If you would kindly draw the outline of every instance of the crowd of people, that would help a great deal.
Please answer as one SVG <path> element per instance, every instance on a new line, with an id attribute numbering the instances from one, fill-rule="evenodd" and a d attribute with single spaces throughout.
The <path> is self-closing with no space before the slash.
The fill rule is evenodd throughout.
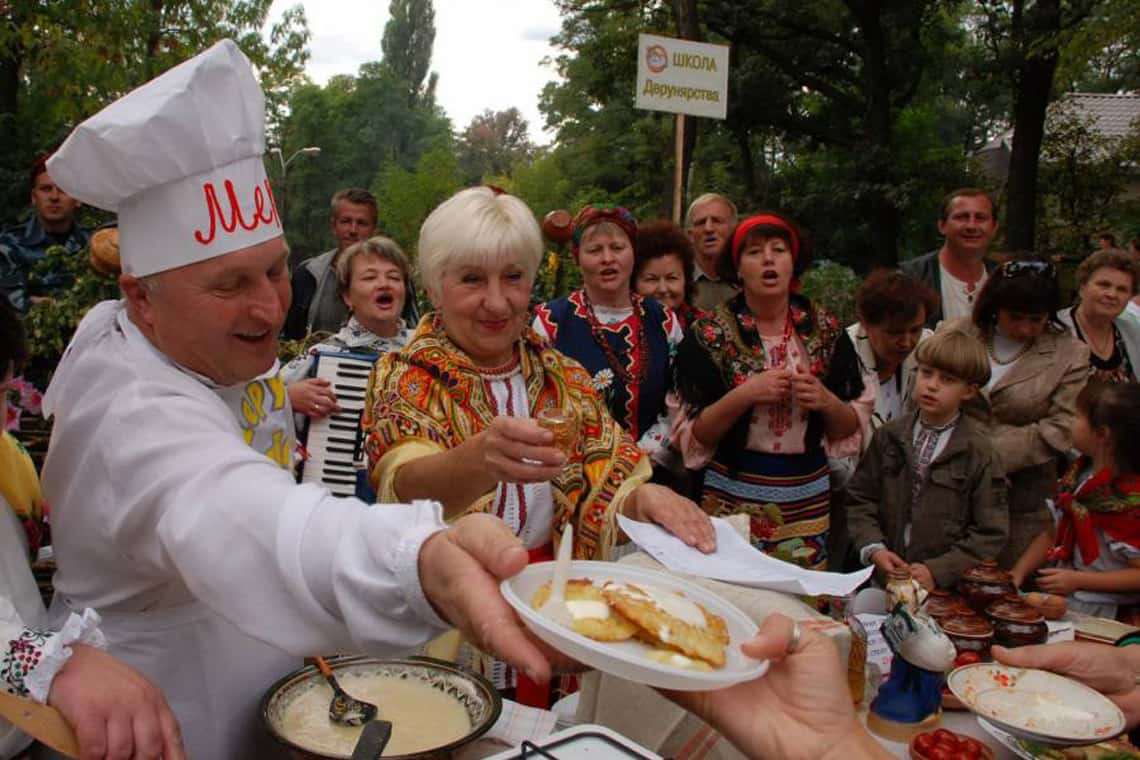
<path id="1" fill-rule="evenodd" d="M 1081 262 L 1076 301 L 1067 305 L 1054 265 L 1029 253 L 996 256 L 997 204 L 983 189 L 963 188 L 948 194 L 937 224 L 944 244 L 896 269 L 868 273 L 856 295 L 857 321 L 847 326 L 798 290 L 811 258 L 809 238 L 790 216 L 771 210 L 741 216 L 730 198 L 710 192 L 693 200 L 682 227 L 613 207 L 587 205 L 573 218 L 571 249 L 583 286 L 548 303 L 532 304 L 533 282 L 545 252 L 539 223 L 522 200 L 489 185 L 462 190 L 431 211 L 419 233 L 414 267 L 398 242 L 377 234 L 377 200 L 364 189 L 333 195 L 329 222 L 337 247 L 289 269 L 289 253 L 264 172 L 264 100 L 246 58 L 227 40 L 124 97 L 79 126 L 50 159 L 31 168 L 33 217 L 1 241 L 0 358 L 9 383 L 27 357 L 18 314 L 69 284 L 34 267 L 51 244 L 77 252 L 87 243 L 74 211 L 83 202 L 118 213 L 122 300 L 99 303 L 86 315 L 56 368 L 42 406 L 54 423 L 40 488 L 26 454 L 7 433 L 0 452 L 5 578 L 0 682 L 10 691 L 57 705 L 77 729 L 85 757 L 267 757 L 254 715 L 262 690 L 307 655 L 336 651 L 388 655 L 409 650 L 452 627 L 462 631 L 464 662 L 522 701 L 547 707 L 550 674 L 570 664 L 531 640 L 498 592 L 498 581 L 554 554 L 564 526 L 571 525 L 575 558 L 608 560 L 625 540 L 616 516 L 654 523 L 705 553 L 717 548 L 711 516 L 747 515 L 749 541 L 759 550 L 807 568 L 907 573 L 928 589 L 951 587 L 965 568 L 990 559 L 1011 570 L 1019 585 L 1067 595 L 1073 608 L 1128 619 L 1140 601 L 1140 463 L 1129 444 L 1140 432 L 1140 321 L 1128 311 L 1140 288 L 1138 257 L 1110 247 Z M 855 720 L 835 651 L 824 638 L 774 615 L 744 651 L 774 661 L 767 677 L 714 694 L 670 696 L 708 720 L 751 757 L 818 757 L 841 745 L 850 757 L 882 754 Z M 374 359 L 358 429 L 373 503 L 296 482 L 296 432 L 342 409 L 333 384 L 311 375 L 319 356 L 341 351 Z M 47 501 L 57 570 L 51 614 L 40 607 L 29 572 Z M 1094 682 L 1098 653 L 1068 656 L 1010 651 L 1009 662 L 1042 664 Z M 568 445 L 536 421 L 548 410 L 571 415 L 577 434 Z M 207 102 L 238 103 L 184 129 L 178 116 Z M 306 339 L 308 347 L 282 366 L 277 355 L 279 338 Z M 139 155 L 142 138 L 172 147 L 161 155 Z M 27 740 L 8 734 L 0 754 L 18 753 Z M 1133 687 L 1103 689 L 1131 706 Z"/>

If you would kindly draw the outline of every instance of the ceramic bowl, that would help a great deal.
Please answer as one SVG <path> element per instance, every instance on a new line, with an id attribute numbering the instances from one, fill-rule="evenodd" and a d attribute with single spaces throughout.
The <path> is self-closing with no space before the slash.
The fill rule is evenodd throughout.
<path id="1" fill-rule="evenodd" d="M 967 604 L 979 614 L 983 614 L 988 605 L 1011 595 L 1016 595 L 1017 590 L 1009 573 L 1001 569 L 996 562 L 983 562 L 963 572 L 958 583 L 958 590 Z"/>
<path id="2" fill-rule="evenodd" d="M 1125 718 L 1119 708 L 1107 698 L 1083 684 L 1059 675 L 1040 670 L 1011 668 L 997 663 L 983 663 L 956 668 L 947 678 L 947 685 L 958 699 L 978 716 L 1019 737 L 1040 743 L 1071 746 L 1095 743 L 1119 735 L 1125 728 Z"/>
<path id="3" fill-rule="evenodd" d="M 942 590 L 935 590 L 930 592 L 924 604 L 924 608 L 928 615 L 940 623 L 945 619 L 967 615 L 975 615 L 974 611 L 966 603 L 961 597 L 948 591 Z"/>
<path id="4" fill-rule="evenodd" d="M 458 740 L 410 754 L 384 755 L 387 760 L 394 758 L 429 758 L 446 757 L 482 736 L 498 719 L 502 709 L 501 697 L 488 680 L 452 663 L 425 657 L 411 657 L 400 659 L 379 659 L 361 656 L 329 659 L 330 666 L 341 679 L 350 674 L 364 676 L 376 675 L 418 681 L 454 699 L 467 713 L 471 726 L 470 732 Z M 285 749 L 287 756 L 296 760 L 345 760 L 351 758 L 351 751 L 345 754 L 326 754 L 307 748 L 291 738 L 284 726 L 285 709 L 299 696 L 316 687 L 328 688 L 318 670 L 311 665 L 286 675 L 269 688 L 262 700 L 260 714 L 263 726 Z M 322 713 L 316 718 L 327 721 L 327 714 Z M 393 724 L 393 734 L 398 730 L 398 724 Z M 384 718 L 382 703 L 379 717 Z"/>
<path id="5" fill-rule="evenodd" d="M 946 618 L 940 622 L 940 627 L 953 644 L 956 650 L 960 654 L 964 652 L 975 652 L 984 659 L 989 659 L 989 651 L 994 639 L 994 628 L 988 620 L 976 615 L 964 615 L 960 614 Z"/>
<path id="6" fill-rule="evenodd" d="M 986 609 L 986 614 L 994 628 L 993 643 L 1008 647 L 1014 647 L 1046 643 L 1048 636 L 1048 628 L 1043 617 L 1039 611 L 1017 598 L 1008 598 L 991 603 Z"/>

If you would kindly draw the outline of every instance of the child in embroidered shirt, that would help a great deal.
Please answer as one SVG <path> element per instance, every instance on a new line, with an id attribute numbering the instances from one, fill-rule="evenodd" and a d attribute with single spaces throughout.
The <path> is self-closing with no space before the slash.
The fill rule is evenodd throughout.
<path id="1" fill-rule="evenodd" d="M 1106 385 L 1093 380 L 1076 398 L 1077 413 L 1072 428 L 1074 445 L 1081 453 L 1059 482 L 1057 496 L 1051 503 L 1056 527 L 1039 535 L 1020 557 L 1011 574 L 1019 587 L 1036 571 L 1035 584 L 1044 591 L 1065 596 L 1068 609 L 1101 617 L 1117 618 L 1120 606 L 1140 604 L 1140 448 L 1134 444 L 1140 434 L 1140 384 Z"/>
<path id="2" fill-rule="evenodd" d="M 959 329 L 940 330 L 916 349 L 918 371 L 912 398 L 918 408 L 879 427 L 847 488 L 847 513 L 852 539 L 863 564 L 873 564 L 884 576 L 904 570 L 928 589 L 951 586 L 965 568 L 997 556 L 1007 542 L 1009 527 L 1006 481 L 1003 468 L 984 424 L 960 414 L 960 406 L 988 381 L 991 366 L 982 343 Z"/>

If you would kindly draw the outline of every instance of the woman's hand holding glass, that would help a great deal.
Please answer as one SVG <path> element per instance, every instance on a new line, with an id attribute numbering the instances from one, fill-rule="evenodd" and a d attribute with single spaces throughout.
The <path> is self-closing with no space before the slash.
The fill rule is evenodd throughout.
<path id="1" fill-rule="evenodd" d="M 482 462 L 489 476 L 497 482 L 522 483 L 532 483 L 549 481 L 559 475 L 568 458 L 556 447 L 554 434 L 543 428 L 533 419 L 498 416 L 481 435 Z"/>

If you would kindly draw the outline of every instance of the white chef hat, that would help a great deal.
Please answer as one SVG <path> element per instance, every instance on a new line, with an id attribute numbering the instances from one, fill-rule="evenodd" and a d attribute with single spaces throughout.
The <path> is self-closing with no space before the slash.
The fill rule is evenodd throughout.
<path id="1" fill-rule="evenodd" d="M 247 58 L 233 41 L 226 39 L 121 98 L 78 126 L 46 165 L 52 180 L 70 195 L 88 204 L 118 213 L 122 266 L 127 275 L 143 276 L 172 269 L 261 243 L 283 234 L 262 158 L 264 151 L 264 97 Z"/>

